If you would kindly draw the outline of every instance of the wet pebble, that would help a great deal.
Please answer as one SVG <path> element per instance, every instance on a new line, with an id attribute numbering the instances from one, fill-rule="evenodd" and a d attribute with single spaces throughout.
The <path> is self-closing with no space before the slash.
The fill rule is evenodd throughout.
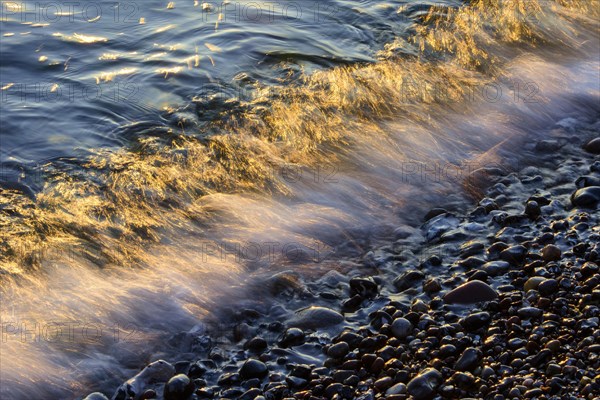
<path id="1" fill-rule="evenodd" d="M 241 378 L 245 380 L 255 378 L 262 379 L 267 375 L 268 371 L 267 366 L 262 362 L 258 360 L 254 359 L 248 359 L 243 365 L 240 369 L 239 373 Z"/>
<path id="2" fill-rule="evenodd" d="M 579 189 L 571 196 L 571 201 L 574 207 L 595 208 L 600 200 L 600 186 L 591 186 Z"/>
<path id="3" fill-rule="evenodd" d="M 584 145 L 584 150 L 590 153 L 595 154 L 600 154 L 600 137 L 598 137 L 591 140 Z"/>
<path id="4" fill-rule="evenodd" d="M 437 370 L 433 368 L 428 368 L 421 372 L 408 383 L 407 388 L 408 393 L 416 400 L 424 400 L 432 398 L 435 394 L 443 378 L 441 373 Z"/>
<path id="5" fill-rule="evenodd" d="M 180 374 L 173 377 L 169 380 L 165 386 L 164 391 L 164 396 L 165 400 L 186 400 L 193 393 L 195 388 L 189 377 L 183 374 Z"/>
<path id="6" fill-rule="evenodd" d="M 396 318 L 392 323 L 390 328 L 392 333 L 396 338 L 400 339 L 404 339 L 412 333 L 413 327 L 410 321 L 404 318 Z"/>
<path id="7" fill-rule="evenodd" d="M 495 290 L 485 283 L 477 280 L 473 280 L 459 286 L 446 294 L 443 299 L 446 303 L 453 304 L 470 304 L 474 303 L 494 300 L 498 296 Z"/>

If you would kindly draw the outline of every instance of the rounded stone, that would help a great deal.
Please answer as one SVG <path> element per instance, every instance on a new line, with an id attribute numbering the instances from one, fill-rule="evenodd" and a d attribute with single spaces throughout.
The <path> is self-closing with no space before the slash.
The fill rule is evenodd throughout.
<path id="1" fill-rule="evenodd" d="M 560 248 L 554 245 L 546 245 L 542 250 L 542 256 L 544 260 L 548 262 L 552 261 L 556 261 L 560 260 L 562 254 Z"/>
<path id="2" fill-rule="evenodd" d="M 244 363 L 240 369 L 239 373 L 241 378 L 245 380 L 256 378 L 261 379 L 265 377 L 268 373 L 268 369 L 266 365 L 262 362 L 258 360 L 254 359 L 249 359 Z"/>
<path id="3" fill-rule="evenodd" d="M 539 204 L 535 201 L 528 201 L 525 208 L 525 214 L 529 217 L 533 219 L 537 218 L 541 213 L 541 210 Z"/>
<path id="4" fill-rule="evenodd" d="M 342 341 L 333 345 L 328 349 L 327 354 L 330 357 L 338 359 L 343 358 L 349 352 L 350 348 L 347 342 Z"/>
<path id="5" fill-rule="evenodd" d="M 336 311 L 325 307 L 315 306 L 311 306 L 297 312 L 295 318 L 289 323 L 293 326 L 304 329 L 318 329 L 337 325 L 344 321 L 344 317 Z"/>
<path id="6" fill-rule="evenodd" d="M 404 339 L 412 333 L 413 327 L 410 321 L 404 318 L 396 318 L 391 325 L 391 331 L 394 336 L 399 339 Z"/>
<path id="7" fill-rule="evenodd" d="M 550 295 L 554 293 L 558 290 L 559 286 L 559 282 L 554 279 L 546 279 L 540 283 L 538 287 L 538 291 L 543 295 L 546 296 Z"/>
<path id="8" fill-rule="evenodd" d="M 537 290 L 537 289 L 542 282 L 546 280 L 546 278 L 539 276 L 529 278 L 524 285 L 524 289 L 526 292 L 530 290 Z"/>
<path id="9" fill-rule="evenodd" d="M 386 392 L 387 395 L 390 395 L 403 394 L 407 392 L 407 388 L 406 384 L 402 383 L 398 383 L 393 386 L 389 388 Z"/>
<path id="10" fill-rule="evenodd" d="M 284 333 L 280 343 L 281 347 L 290 347 L 300 345 L 304 343 L 305 337 L 305 332 L 298 328 L 288 328 Z"/>
<path id="11" fill-rule="evenodd" d="M 498 296 L 495 290 L 485 283 L 477 280 L 472 280 L 454 289 L 446 294 L 443 298 L 444 302 L 451 304 L 470 304 L 480 302 L 495 300 Z"/>
<path id="12" fill-rule="evenodd" d="M 576 192 L 572 194 L 571 199 L 573 206 L 577 207 L 590 208 L 595 208 L 600 201 L 600 186 L 590 186 L 584 188 L 578 189 Z"/>
<path id="13" fill-rule="evenodd" d="M 595 154 L 600 154 L 600 137 L 591 140 L 583 146 L 584 150 L 590 153 Z"/>
<path id="14" fill-rule="evenodd" d="M 408 383 L 407 388 L 408 393 L 416 400 L 424 400 L 432 398 L 435 394 L 443 378 L 441 373 L 437 370 L 433 368 L 429 368 L 424 370 L 416 376 Z"/>
<path id="15" fill-rule="evenodd" d="M 475 369 L 478 365 L 481 357 L 481 352 L 476 349 L 471 347 L 464 350 L 460 357 L 457 361 L 454 368 L 458 371 L 471 371 Z"/>
<path id="16" fill-rule="evenodd" d="M 178 374 L 173 377 L 169 380 L 165 386 L 164 391 L 164 400 L 186 400 L 193 393 L 195 388 L 189 377 L 183 374 Z"/>

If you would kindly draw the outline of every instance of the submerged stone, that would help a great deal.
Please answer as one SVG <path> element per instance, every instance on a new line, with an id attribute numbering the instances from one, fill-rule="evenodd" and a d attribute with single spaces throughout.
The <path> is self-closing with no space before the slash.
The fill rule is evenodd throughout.
<path id="1" fill-rule="evenodd" d="M 296 317 L 289 323 L 293 326 L 305 329 L 317 329 L 336 325 L 341 323 L 345 319 L 342 315 L 336 311 L 325 307 L 316 306 L 312 306 L 301 310 L 296 313 Z"/>

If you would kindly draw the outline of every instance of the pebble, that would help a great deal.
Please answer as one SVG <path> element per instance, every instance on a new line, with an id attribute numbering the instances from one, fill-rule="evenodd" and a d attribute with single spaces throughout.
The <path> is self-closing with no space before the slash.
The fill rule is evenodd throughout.
<path id="1" fill-rule="evenodd" d="M 284 333 L 282 338 L 279 343 L 281 347 L 288 347 L 297 346 L 303 344 L 305 339 L 305 335 L 304 331 L 298 328 L 288 328 Z"/>
<path id="2" fill-rule="evenodd" d="M 542 282 L 546 280 L 546 278 L 539 276 L 529 278 L 524 285 L 524 289 L 526 292 L 532 290 L 537 290 L 537 289 Z"/>
<path id="3" fill-rule="evenodd" d="M 195 387 L 189 378 L 189 377 L 183 374 L 180 374 L 173 377 L 169 380 L 165 386 L 164 391 L 164 400 L 187 400 L 188 397 L 191 396 L 194 391 Z"/>
<path id="4" fill-rule="evenodd" d="M 495 300 L 498 296 L 495 290 L 485 283 L 477 280 L 473 280 L 463 284 L 449 292 L 443 297 L 444 302 L 451 304 L 470 304 L 480 302 Z"/>
<path id="5" fill-rule="evenodd" d="M 534 307 L 523 307 L 518 310 L 518 313 L 519 317 L 524 318 L 537 318 L 541 316 L 543 312 L 541 309 Z"/>
<path id="6" fill-rule="evenodd" d="M 584 145 L 584 150 L 590 153 L 595 154 L 600 154 L 600 137 L 599 137 L 589 141 L 589 142 Z"/>
<path id="7" fill-rule="evenodd" d="M 393 386 L 388 389 L 387 388 L 386 394 L 389 395 L 403 394 L 407 392 L 407 388 L 406 384 L 402 383 L 398 383 Z"/>
<path id="8" fill-rule="evenodd" d="M 410 321 L 404 318 L 396 318 L 391 325 L 391 331 L 394 336 L 399 339 L 404 339 L 412 333 L 413 327 Z"/>
<path id="9" fill-rule="evenodd" d="M 440 291 L 442 287 L 438 279 L 434 278 L 429 279 L 423 283 L 423 289 L 425 293 L 430 294 L 435 293 Z"/>
<path id="10" fill-rule="evenodd" d="M 260 337 L 254 337 L 246 342 L 243 347 L 248 350 L 256 351 L 260 351 L 266 349 L 268 345 L 267 344 L 266 340 Z"/>
<path id="11" fill-rule="evenodd" d="M 304 329 L 318 329 L 337 325 L 344 321 L 344 317 L 339 313 L 329 308 L 318 306 L 311 306 L 298 311 L 295 317 L 290 321 L 290 325 Z"/>
<path id="12" fill-rule="evenodd" d="M 538 289 L 538 290 L 543 296 L 547 296 L 553 294 L 558 290 L 559 286 L 559 284 L 557 280 L 553 279 L 545 279 L 539 284 Z"/>
<path id="13" fill-rule="evenodd" d="M 240 369 L 239 373 L 241 378 L 245 380 L 256 378 L 261 379 L 265 377 L 268 372 L 267 366 L 262 362 L 258 360 L 254 359 L 248 359 L 243 365 Z"/>
<path id="14" fill-rule="evenodd" d="M 489 324 L 491 317 L 488 312 L 478 312 L 470 315 L 464 318 L 460 321 L 460 325 L 462 325 L 466 331 L 472 332 L 477 330 Z"/>
<path id="15" fill-rule="evenodd" d="M 591 208 L 595 208 L 600 200 L 600 186 L 591 186 L 579 189 L 571 196 L 571 203 L 576 207 Z"/>
<path id="16" fill-rule="evenodd" d="M 496 276 L 501 275 L 507 272 L 510 268 L 510 264 L 506 261 L 502 261 L 496 260 L 498 261 L 491 261 L 486 263 L 481 266 L 481 269 L 485 272 L 490 276 Z"/>
<path id="17" fill-rule="evenodd" d="M 525 210 L 525 214 L 532 219 L 535 219 L 540 216 L 541 212 L 541 210 L 539 204 L 535 201 L 528 201 L 526 204 Z"/>
<path id="18" fill-rule="evenodd" d="M 327 351 L 327 355 L 330 357 L 339 359 L 342 358 L 349 352 L 350 348 L 347 342 L 342 341 L 340 342 L 335 344 L 330 347 Z"/>
<path id="19" fill-rule="evenodd" d="M 424 400 L 432 398 L 435 394 L 437 389 L 442 382 L 443 378 L 441 373 L 434 368 L 428 368 L 421 372 L 408 383 L 407 388 L 408 393 L 416 400 Z"/>
<path id="20" fill-rule="evenodd" d="M 542 258 L 547 262 L 560 260 L 562 254 L 560 248 L 554 245 L 546 245 L 542 250 Z"/>
<path id="21" fill-rule="evenodd" d="M 457 361 L 455 365 L 455 369 L 459 371 L 471 371 L 475 369 L 478 365 L 481 357 L 481 351 L 471 347 L 464 350 L 460 357 Z"/>

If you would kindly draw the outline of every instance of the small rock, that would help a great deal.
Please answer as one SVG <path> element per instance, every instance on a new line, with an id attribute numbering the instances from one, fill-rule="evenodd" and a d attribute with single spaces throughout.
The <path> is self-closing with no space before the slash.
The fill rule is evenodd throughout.
<path id="1" fill-rule="evenodd" d="M 471 371 L 475 369 L 478 365 L 481 358 L 481 352 L 476 349 L 471 347 L 464 350 L 464 351 L 460 357 L 457 361 L 455 365 L 455 369 L 459 371 Z"/>
<path id="2" fill-rule="evenodd" d="M 549 363 L 546 369 L 546 373 L 548 376 L 552 376 L 560 374 L 562 372 L 562 368 L 560 365 L 553 363 Z"/>
<path id="3" fill-rule="evenodd" d="M 267 366 L 262 362 L 258 360 L 254 359 L 249 359 L 244 363 L 240 369 L 239 373 L 241 378 L 245 380 L 256 378 L 261 379 L 267 375 L 268 371 Z"/>
<path id="4" fill-rule="evenodd" d="M 165 386 L 164 391 L 164 400 L 186 400 L 194 391 L 195 387 L 194 385 L 187 376 L 183 374 L 180 374 L 173 377 L 169 380 Z"/>
<path id="5" fill-rule="evenodd" d="M 473 280 L 459 286 L 446 294 L 443 298 L 444 302 L 451 304 L 470 304 L 480 302 L 495 300 L 498 296 L 495 290 L 485 283 L 477 280 Z"/>
<path id="6" fill-rule="evenodd" d="M 337 325 L 344 321 L 344 317 L 339 313 L 329 308 L 317 306 L 311 306 L 297 312 L 295 318 L 289 324 L 293 326 L 304 329 L 318 329 Z"/>
<path id="7" fill-rule="evenodd" d="M 432 398 L 435 394 L 437 389 L 441 383 L 443 378 L 441 373 L 437 370 L 433 368 L 427 368 L 420 373 L 408 383 L 407 388 L 408 393 L 416 400 L 424 400 Z"/>
<path id="8" fill-rule="evenodd" d="M 530 278 L 525 282 L 524 287 L 525 292 L 529 291 L 530 290 L 536 290 L 539 286 L 546 278 L 540 276 L 536 276 L 531 278 Z"/>
<path id="9" fill-rule="evenodd" d="M 291 347 L 300 345 L 304 343 L 305 337 L 305 332 L 298 328 L 290 328 L 285 331 L 281 340 L 279 344 L 283 347 Z"/>
<path id="10" fill-rule="evenodd" d="M 562 254 L 560 248 L 554 245 L 546 245 L 542 250 L 542 258 L 547 262 L 560 260 Z"/>
<path id="11" fill-rule="evenodd" d="M 475 331 L 489 324 L 491 320 L 490 314 L 486 312 L 478 312 L 470 315 L 461 320 L 460 324 L 466 331 L 471 332 Z"/>
<path id="12" fill-rule="evenodd" d="M 254 337 L 246 342 L 244 345 L 244 349 L 255 351 L 259 351 L 263 350 L 267 348 L 267 344 L 266 340 L 260 337 Z"/>
<path id="13" fill-rule="evenodd" d="M 507 272 L 510 268 L 510 264 L 505 261 L 501 261 L 491 261 L 486 263 L 481 266 L 481 269 L 485 272 L 490 276 L 495 276 L 503 274 Z"/>
<path id="14" fill-rule="evenodd" d="M 441 290 L 441 285 L 438 279 L 434 278 L 429 279 L 423 283 L 423 289 L 425 293 L 430 294 L 438 292 Z"/>
<path id="15" fill-rule="evenodd" d="M 350 349 L 348 343 L 342 341 L 333 345 L 328 349 L 327 354 L 328 356 L 333 358 L 340 359 L 344 357 L 348 353 Z"/>
<path id="16" fill-rule="evenodd" d="M 525 208 L 525 214 L 532 219 L 535 219 L 540 216 L 541 212 L 541 210 L 539 204 L 535 201 L 528 201 Z"/>
<path id="17" fill-rule="evenodd" d="M 419 313 L 426 313 L 429 309 L 429 308 L 422 300 L 418 299 L 416 299 L 411 306 L 411 311 L 413 311 Z"/>
<path id="18" fill-rule="evenodd" d="M 546 279 L 540 283 L 538 287 L 538 291 L 544 296 L 546 296 L 550 295 L 554 293 L 558 290 L 559 286 L 559 282 L 554 279 Z"/>
<path id="19" fill-rule="evenodd" d="M 406 384 L 402 383 L 398 383 L 388 389 L 386 392 L 387 395 L 403 394 L 407 392 L 407 388 Z"/>
<path id="20" fill-rule="evenodd" d="M 584 145 L 584 150 L 590 153 L 595 154 L 600 154 L 600 137 L 593 139 Z"/>
<path id="21" fill-rule="evenodd" d="M 394 336 L 399 339 L 404 339 L 412 333 L 413 327 L 410 321 L 404 318 L 396 318 L 391 325 L 391 331 Z"/>
<path id="22" fill-rule="evenodd" d="M 534 307 L 523 307 L 518 310 L 518 316 L 525 319 L 530 318 L 537 318 L 541 316 L 543 312 L 541 309 Z"/>
<path id="23" fill-rule="evenodd" d="M 595 208 L 600 200 L 600 186 L 591 186 L 579 189 L 571 196 L 571 201 L 574 207 L 578 207 L 591 208 Z"/>

